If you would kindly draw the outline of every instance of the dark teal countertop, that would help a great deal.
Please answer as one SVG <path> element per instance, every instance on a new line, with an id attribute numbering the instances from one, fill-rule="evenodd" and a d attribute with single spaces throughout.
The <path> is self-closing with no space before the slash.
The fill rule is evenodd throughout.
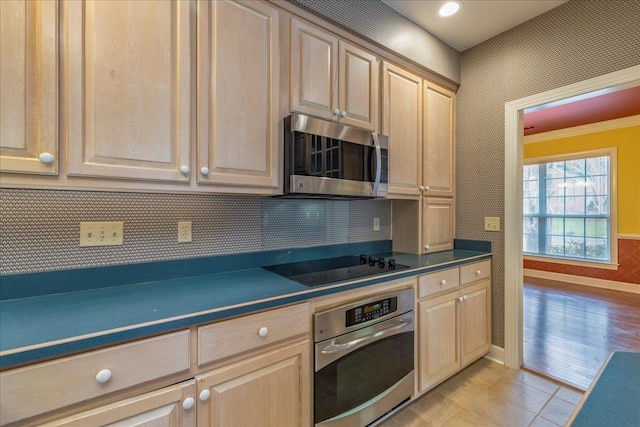
<path id="1" fill-rule="evenodd" d="M 199 275 L 189 275 L 179 268 L 182 264 L 171 265 L 172 276 L 182 273 L 183 277 L 156 278 L 153 273 L 145 273 L 144 265 L 118 266 L 111 270 L 111 282 L 105 279 L 97 280 L 101 284 L 114 283 L 110 286 L 96 287 L 91 278 L 97 271 L 109 278 L 109 267 L 52 273 L 4 276 L 2 285 L 4 298 L 0 303 L 0 367 L 5 368 L 155 334 L 251 312 L 307 300 L 318 296 L 344 291 L 491 257 L 489 252 L 456 249 L 427 255 L 393 253 L 397 263 L 409 265 L 411 269 L 398 271 L 367 278 L 312 287 L 305 286 L 260 268 L 249 268 L 225 271 L 214 258 L 191 260 L 186 264 L 190 273 L 196 271 Z M 269 265 L 275 259 L 282 260 L 285 253 L 286 262 L 306 256 L 317 258 L 317 248 L 306 250 L 306 255 L 292 255 L 292 251 L 280 251 L 269 255 L 253 253 L 252 261 L 256 266 Z M 324 249 L 325 258 L 347 251 L 351 254 L 368 253 L 382 253 L 391 247 L 388 243 L 375 243 L 368 246 L 377 252 L 368 252 L 358 245 L 342 245 Z M 64 289 L 59 293 L 38 294 L 32 291 L 37 288 Z M 147 267 L 162 271 L 166 263 L 149 263 Z M 9 286 L 30 290 L 34 296 L 23 295 Z M 196 268 L 199 262 L 208 264 L 213 272 L 206 274 L 207 268 Z M 230 268 L 237 267 L 243 263 L 226 262 L 221 264 Z M 128 283 L 141 277 L 158 279 Z M 82 276 L 88 284 L 85 290 L 80 285 Z M 58 288 L 51 281 L 60 280 Z"/>
<path id="2" fill-rule="evenodd" d="M 598 427 L 602 426 L 631 427 L 640 427 L 640 353 L 626 352 L 613 352 L 585 396 L 573 421 L 568 424 L 573 427 Z"/>

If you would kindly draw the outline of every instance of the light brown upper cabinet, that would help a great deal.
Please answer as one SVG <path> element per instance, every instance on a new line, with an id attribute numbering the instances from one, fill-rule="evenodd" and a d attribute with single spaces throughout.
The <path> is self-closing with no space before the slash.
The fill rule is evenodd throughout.
<path id="1" fill-rule="evenodd" d="M 378 103 L 378 60 L 374 55 L 348 43 L 316 27 L 292 18 L 291 39 L 292 55 L 291 106 L 292 110 L 318 117 L 339 121 L 345 124 L 374 131 L 377 131 Z"/>
<path id="2" fill-rule="evenodd" d="M 197 91 L 198 115 L 198 183 L 215 185 L 215 191 L 239 193 L 277 194 L 281 187 L 281 179 L 279 171 L 280 155 L 279 72 L 279 11 L 266 2 L 260 1 L 215 1 L 211 2 L 198 2 L 198 87 Z"/>
<path id="3" fill-rule="evenodd" d="M 424 107 L 423 156 L 422 191 L 424 195 L 435 196 L 454 197 L 454 191 L 454 93 L 425 81 L 424 86 Z"/>
<path id="4" fill-rule="evenodd" d="M 422 129 L 423 125 L 422 102 L 422 78 L 389 63 L 383 62 L 382 126 L 381 133 L 389 137 L 389 179 L 388 186 L 389 198 L 419 199 L 420 195 L 419 189 L 422 175 Z"/>
<path id="5" fill-rule="evenodd" d="M 16 172 L 54 175 L 58 173 L 58 15 L 58 5 L 56 1 L 22 0 L 0 2 L 0 169 L 4 172 Z"/>
<path id="6" fill-rule="evenodd" d="M 87 1 L 63 1 L 62 70 L 65 105 L 61 111 L 68 153 L 68 175 L 189 182 L 190 156 L 191 40 L 190 2 L 158 0 Z"/>

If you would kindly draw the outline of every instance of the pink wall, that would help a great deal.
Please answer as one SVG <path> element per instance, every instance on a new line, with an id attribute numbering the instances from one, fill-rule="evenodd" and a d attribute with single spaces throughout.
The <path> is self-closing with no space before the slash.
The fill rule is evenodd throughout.
<path id="1" fill-rule="evenodd" d="M 640 240 L 628 239 L 618 239 L 618 260 L 619 266 L 618 270 L 610 270 L 570 265 L 529 260 L 524 260 L 524 268 L 528 269 L 546 271 L 559 273 L 621 282 L 632 283 L 640 285 Z"/>

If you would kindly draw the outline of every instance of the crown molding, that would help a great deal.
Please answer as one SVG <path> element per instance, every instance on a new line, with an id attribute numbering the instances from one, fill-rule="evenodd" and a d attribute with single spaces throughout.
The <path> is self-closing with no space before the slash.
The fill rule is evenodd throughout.
<path id="1" fill-rule="evenodd" d="M 635 126 L 640 126 L 640 115 L 636 115 L 627 117 L 589 124 L 551 131 L 525 136 L 522 143 L 527 144 L 576 136 L 594 133 Z"/>

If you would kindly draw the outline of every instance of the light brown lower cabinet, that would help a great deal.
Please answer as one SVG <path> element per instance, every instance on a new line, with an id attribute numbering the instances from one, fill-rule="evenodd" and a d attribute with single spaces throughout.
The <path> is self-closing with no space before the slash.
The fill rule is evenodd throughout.
<path id="1" fill-rule="evenodd" d="M 197 404 L 198 426 L 239 427 L 252 426 L 269 427 L 308 426 L 311 420 L 310 371 L 310 341 L 304 341 L 299 343 L 279 348 L 211 371 L 196 377 L 198 400 Z"/>
<path id="2" fill-rule="evenodd" d="M 142 426 L 194 427 L 196 423 L 195 390 L 195 381 L 191 380 L 170 386 L 148 393 L 81 413 L 45 424 L 44 426 L 125 426 L 129 427 Z"/>
<path id="3" fill-rule="evenodd" d="M 489 351 L 491 345 L 490 316 L 490 280 L 486 279 L 454 291 L 426 299 L 418 304 L 419 314 L 419 393 L 425 392 Z"/>

